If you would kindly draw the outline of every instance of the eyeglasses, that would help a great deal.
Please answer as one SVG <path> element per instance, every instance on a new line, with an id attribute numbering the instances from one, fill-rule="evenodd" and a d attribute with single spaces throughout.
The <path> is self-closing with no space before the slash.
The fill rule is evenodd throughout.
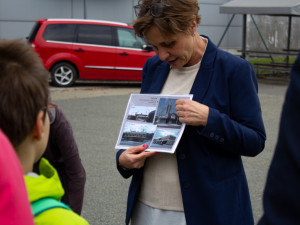
<path id="1" fill-rule="evenodd" d="M 42 110 L 46 112 L 47 109 L 49 117 L 50 121 L 50 125 L 51 124 L 55 121 L 56 112 L 56 108 L 59 107 L 55 104 L 51 104 L 53 103 L 50 104 L 47 106 L 42 107 Z"/>
<path id="2" fill-rule="evenodd" d="M 134 6 L 134 10 L 135 10 L 136 17 L 141 17 L 145 16 L 148 11 L 150 10 L 150 14 L 154 17 L 158 18 L 163 16 L 163 14 L 165 7 L 171 7 L 171 5 L 166 4 L 159 2 L 160 3 L 156 3 L 150 6 L 148 5 L 138 5 Z"/>

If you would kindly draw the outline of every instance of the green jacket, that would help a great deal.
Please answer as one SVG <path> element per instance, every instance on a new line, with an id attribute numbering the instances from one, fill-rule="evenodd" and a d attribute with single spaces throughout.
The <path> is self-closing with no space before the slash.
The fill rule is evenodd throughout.
<path id="1" fill-rule="evenodd" d="M 32 203 L 40 199 L 48 198 L 52 198 L 59 201 L 64 194 L 64 190 L 63 189 L 57 172 L 46 159 L 42 158 L 39 165 L 40 172 L 40 176 L 36 177 L 32 176 L 25 176 L 25 180 L 29 196 L 30 203 Z M 34 219 L 36 225 L 42 224 L 45 225 L 88 225 L 87 221 L 74 212 L 64 208 L 52 208 L 54 209 L 49 209 L 36 216 Z"/>

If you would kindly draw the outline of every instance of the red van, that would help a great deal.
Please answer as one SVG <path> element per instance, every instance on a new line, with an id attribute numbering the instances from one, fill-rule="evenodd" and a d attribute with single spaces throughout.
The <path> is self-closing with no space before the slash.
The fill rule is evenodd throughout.
<path id="1" fill-rule="evenodd" d="M 50 70 L 52 85 L 63 87 L 71 86 L 77 79 L 84 79 L 118 81 L 142 81 L 142 69 L 146 60 L 155 54 L 151 46 L 148 45 L 144 39 L 135 36 L 132 26 L 123 23 L 95 20 L 73 19 L 41 19 L 36 22 L 28 38 L 29 42 L 35 50 L 40 56 L 46 69 Z"/>

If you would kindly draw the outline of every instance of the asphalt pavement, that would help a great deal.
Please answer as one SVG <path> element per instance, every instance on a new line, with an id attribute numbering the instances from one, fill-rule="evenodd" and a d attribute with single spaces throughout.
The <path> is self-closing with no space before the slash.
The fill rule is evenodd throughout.
<path id="1" fill-rule="evenodd" d="M 125 214 L 128 188 L 130 180 L 123 179 L 118 172 L 115 165 L 115 146 L 130 93 L 138 93 L 140 88 L 136 85 L 125 85 L 93 84 L 91 85 L 77 85 L 73 88 L 60 89 L 58 88 L 51 88 L 52 101 L 60 106 L 66 114 L 72 125 L 74 133 L 79 149 L 81 158 L 87 174 L 84 203 L 82 215 L 92 225 L 121 225 L 125 224 Z M 256 223 L 262 215 L 262 196 L 268 170 L 273 154 L 276 143 L 282 106 L 287 86 L 287 84 L 271 84 L 259 82 L 259 97 L 261 102 L 263 117 L 267 135 L 267 139 L 265 148 L 263 152 L 254 158 L 246 157 L 243 158 L 245 168 L 248 180 L 255 222 Z"/>

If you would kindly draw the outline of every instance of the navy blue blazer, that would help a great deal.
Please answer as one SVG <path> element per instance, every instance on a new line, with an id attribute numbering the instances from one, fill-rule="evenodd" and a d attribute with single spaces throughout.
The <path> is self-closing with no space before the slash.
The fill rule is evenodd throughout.
<path id="1" fill-rule="evenodd" d="M 249 62 L 217 48 L 209 39 L 208 44 L 192 88 L 190 92 L 193 96 L 193 100 L 209 106 L 209 115 L 206 127 L 186 126 L 176 151 L 181 189 L 186 220 L 188 225 L 250 225 L 254 224 L 247 182 L 242 162 L 241 155 L 248 156 L 255 156 L 263 150 L 266 137 L 262 118 L 260 105 L 257 93 L 257 82 L 255 72 Z M 141 93 L 160 93 L 171 67 L 164 61 L 161 61 L 157 55 L 148 60 L 144 66 Z M 126 219 L 126 225 L 128 223 L 139 192 L 142 177 L 143 169 L 125 171 L 117 164 L 118 169 L 122 176 L 126 178 L 133 176 L 129 190 Z M 117 163 L 119 156 L 124 150 L 120 150 L 116 156 Z"/>
<path id="2" fill-rule="evenodd" d="M 300 225 L 300 136 L 300 103 L 299 99 L 300 93 L 300 54 L 299 54 L 291 73 L 291 80 L 286 95 L 281 117 L 280 127 L 278 139 L 273 159 L 269 171 L 268 175 L 263 199 L 264 209 L 264 214 L 258 225 Z"/>

